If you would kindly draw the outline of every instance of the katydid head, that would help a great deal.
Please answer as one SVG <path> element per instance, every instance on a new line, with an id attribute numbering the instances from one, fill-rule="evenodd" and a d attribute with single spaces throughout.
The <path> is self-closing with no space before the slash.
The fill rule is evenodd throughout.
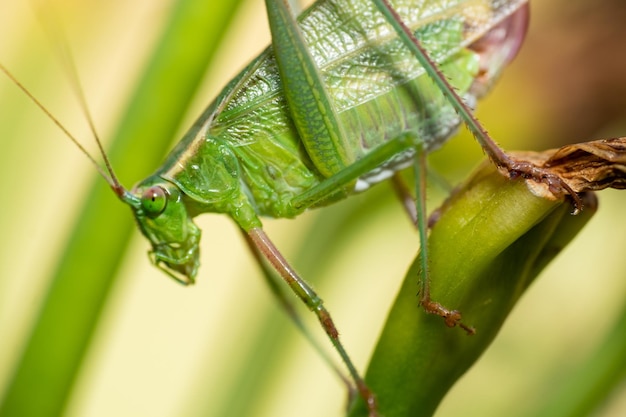
<path id="1" fill-rule="evenodd" d="M 81 89 L 77 88 L 88 121 L 104 163 L 104 168 L 95 159 L 52 113 L 0 63 L 0 71 L 5 73 L 49 119 L 53 121 L 92 163 L 117 196 L 132 209 L 142 232 L 152 243 L 151 257 L 154 264 L 177 281 L 185 285 L 193 283 L 198 269 L 200 230 L 192 221 L 182 200 L 181 193 L 176 185 L 158 177 L 151 177 L 141 183 L 130 192 L 117 179 L 107 155 L 96 133 L 94 125 L 86 106 Z"/>
<path id="2" fill-rule="evenodd" d="M 185 285 L 193 284 L 199 267 L 199 244 L 201 233 L 200 229 L 194 224 L 183 201 L 182 193 L 176 185 L 157 176 L 153 176 L 140 183 L 130 192 L 126 193 L 120 198 L 131 206 L 138 225 L 142 233 L 151 243 L 152 249 L 149 253 L 152 261 L 156 266 L 177 281 Z"/>

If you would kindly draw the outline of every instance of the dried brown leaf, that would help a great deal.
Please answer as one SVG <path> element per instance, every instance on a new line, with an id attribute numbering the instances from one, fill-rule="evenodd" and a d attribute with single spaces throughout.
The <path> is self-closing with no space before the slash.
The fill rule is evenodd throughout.
<path id="1" fill-rule="evenodd" d="M 541 152 L 515 152 L 514 156 L 522 160 L 528 160 L 541 167 L 545 168 L 559 176 L 576 192 L 593 191 L 609 188 L 626 189 L 626 137 L 593 141 L 570 145 Z"/>

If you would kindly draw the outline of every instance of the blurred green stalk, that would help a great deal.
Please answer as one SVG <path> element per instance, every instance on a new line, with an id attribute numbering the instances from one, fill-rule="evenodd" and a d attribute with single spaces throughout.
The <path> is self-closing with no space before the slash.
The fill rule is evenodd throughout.
<path id="1" fill-rule="evenodd" d="M 536 411 L 528 415 L 532 417 L 582 417 L 589 416 L 603 404 L 613 391 L 626 377 L 626 306 L 625 304 L 616 323 L 597 350 L 581 365 L 569 374 L 562 377 L 554 384 L 555 388 Z"/>
<path id="2" fill-rule="evenodd" d="M 86 353 L 101 312 L 134 229 L 131 213 L 118 202 L 109 188 L 101 178 L 97 178 L 76 223 L 62 258 L 55 271 L 47 295 L 40 308 L 38 317 L 0 406 L 0 417 L 48 417 L 61 415 L 71 395 L 74 382 Z M 202 79 L 223 34 L 239 4 L 238 0 L 219 2 L 188 0 L 179 0 L 172 7 L 171 16 L 126 112 L 110 151 L 110 156 L 120 178 L 138 180 L 156 167 L 167 150 L 193 96 Z"/>

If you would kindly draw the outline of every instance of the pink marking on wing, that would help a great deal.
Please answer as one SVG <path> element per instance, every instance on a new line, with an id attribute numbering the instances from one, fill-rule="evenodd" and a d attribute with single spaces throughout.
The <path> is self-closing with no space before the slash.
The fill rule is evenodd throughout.
<path id="1" fill-rule="evenodd" d="M 513 13 L 497 25 L 492 28 L 483 36 L 471 45 L 470 49 L 476 52 L 480 55 L 480 68 L 479 72 L 471 91 L 479 97 L 483 95 L 488 90 L 495 79 L 497 79 L 502 70 L 516 57 L 521 47 L 528 29 L 529 19 L 529 4 L 526 3 Z"/>

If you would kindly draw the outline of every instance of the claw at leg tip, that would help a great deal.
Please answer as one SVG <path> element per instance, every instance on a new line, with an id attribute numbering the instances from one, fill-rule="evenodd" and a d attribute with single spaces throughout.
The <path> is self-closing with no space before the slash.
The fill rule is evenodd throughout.
<path id="1" fill-rule="evenodd" d="M 578 215 L 583 209 L 583 203 L 581 198 L 578 194 L 574 192 L 571 196 L 573 200 L 573 209 L 571 213 L 573 215 Z"/>

